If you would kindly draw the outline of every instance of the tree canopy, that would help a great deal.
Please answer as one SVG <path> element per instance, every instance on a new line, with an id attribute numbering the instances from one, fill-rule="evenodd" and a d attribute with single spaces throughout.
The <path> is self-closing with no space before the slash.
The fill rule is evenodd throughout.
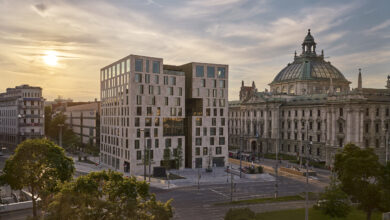
<path id="1" fill-rule="evenodd" d="M 383 209 L 383 196 L 382 192 L 383 184 L 383 167 L 379 162 L 377 156 L 372 148 L 368 148 L 362 149 L 353 144 L 347 144 L 342 151 L 335 156 L 334 169 L 341 184 L 341 189 L 359 203 L 359 208 L 366 212 L 368 220 L 375 209 Z"/>
<path id="2" fill-rule="evenodd" d="M 63 184 L 59 192 L 54 197 L 48 207 L 47 219 L 77 219 L 81 220 L 86 219 L 122 220 L 127 219 L 148 219 L 161 220 L 170 219 L 173 215 L 170 200 L 164 203 L 157 201 L 154 195 L 149 193 L 149 187 L 147 183 L 137 181 L 134 177 L 130 178 L 124 177 L 121 173 L 110 171 L 93 172 L 85 176 L 81 176 L 74 180 Z"/>
<path id="3" fill-rule="evenodd" d="M 33 214 L 35 218 L 37 215 L 36 202 L 38 198 L 45 200 L 49 195 L 57 190 L 59 183 L 67 181 L 71 179 L 74 171 L 74 164 L 72 159 L 66 156 L 63 149 L 46 139 L 30 139 L 19 144 L 14 153 L 6 162 L 1 178 L 3 182 L 9 184 L 12 189 L 17 189 L 19 190 L 27 187 L 32 196 L 33 206 Z"/>

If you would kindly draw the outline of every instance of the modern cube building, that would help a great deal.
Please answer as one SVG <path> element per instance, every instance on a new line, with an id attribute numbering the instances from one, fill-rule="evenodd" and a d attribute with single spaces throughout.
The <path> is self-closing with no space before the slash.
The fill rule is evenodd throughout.
<path id="1" fill-rule="evenodd" d="M 14 88 L 7 88 L 6 93 L 0 93 L 0 147 L 4 147 L 11 151 L 13 151 L 18 144 L 23 141 L 30 138 L 40 138 L 44 137 L 44 99 L 42 96 L 42 89 L 39 87 L 34 87 L 27 85 L 21 85 Z"/>
<path id="2" fill-rule="evenodd" d="M 80 142 L 84 144 L 88 144 L 92 146 L 96 146 L 100 147 L 100 103 L 96 99 L 95 102 L 90 102 L 82 104 L 72 105 L 69 103 L 64 113 L 66 115 L 66 119 L 65 123 L 72 129 L 74 133 L 80 137 Z"/>
<path id="3" fill-rule="evenodd" d="M 150 161 L 152 167 L 169 164 L 172 168 L 194 167 L 224 166 L 227 155 L 227 124 L 224 117 L 227 117 L 227 91 L 228 65 L 197 63 L 191 63 L 180 66 L 163 65 L 163 59 L 143 56 L 130 55 L 101 69 L 101 140 L 100 149 L 102 162 L 115 169 L 133 175 L 139 175 L 144 173 L 144 160 Z"/>

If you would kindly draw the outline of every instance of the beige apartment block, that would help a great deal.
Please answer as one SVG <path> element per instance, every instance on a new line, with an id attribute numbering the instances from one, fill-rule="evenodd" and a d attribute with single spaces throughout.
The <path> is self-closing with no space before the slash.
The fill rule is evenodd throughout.
<path id="1" fill-rule="evenodd" d="M 101 136 L 100 153 L 101 161 L 112 168 L 131 175 L 143 175 L 145 166 L 144 160 L 150 156 L 151 173 L 154 167 L 162 166 L 164 160 L 173 168 L 196 167 L 221 166 L 225 165 L 227 154 L 227 124 L 224 117 L 227 117 L 227 91 L 228 67 L 224 65 L 197 63 L 191 63 L 180 66 L 164 65 L 161 58 L 130 55 L 101 69 Z M 222 88 L 218 89 L 219 83 L 222 79 L 218 77 L 219 69 L 224 75 Z M 211 71 L 207 77 L 207 69 Z M 196 143 L 198 137 L 202 139 Z"/>
<path id="2" fill-rule="evenodd" d="M 27 139 L 44 137 L 44 99 L 42 96 L 42 89 L 39 87 L 34 87 L 27 85 L 21 85 L 14 88 L 7 88 L 6 93 L 0 93 L 0 148 L 6 147 L 5 148 L 10 151 L 14 150 L 19 143 Z"/>
<path id="3" fill-rule="evenodd" d="M 64 115 L 66 115 L 66 124 L 72 129 L 74 133 L 80 137 L 80 141 L 84 144 L 88 144 L 94 146 L 100 146 L 99 139 L 100 141 L 100 102 L 96 101 L 83 104 L 73 105 L 67 106 Z"/>

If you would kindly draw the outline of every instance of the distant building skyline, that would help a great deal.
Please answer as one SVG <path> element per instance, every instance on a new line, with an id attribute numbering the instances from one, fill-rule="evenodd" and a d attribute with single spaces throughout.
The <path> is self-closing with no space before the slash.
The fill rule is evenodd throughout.
<path id="1" fill-rule="evenodd" d="M 230 100 L 237 99 L 241 81 L 254 81 L 259 88 L 266 88 L 268 84 L 285 63 L 291 62 L 291 55 L 300 50 L 296 43 L 304 37 L 303 33 L 310 28 L 319 40 L 320 46 L 317 51 L 325 50 L 324 57 L 338 67 L 341 73 L 352 81 L 351 88 L 357 88 L 356 76 L 360 67 L 365 77 L 365 87 L 382 88 L 384 79 L 390 72 L 390 47 L 388 43 L 390 36 L 390 2 L 385 0 L 371 1 L 367 0 L 323 1 L 210 0 L 198 0 L 180 1 L 176 0 L 120 1 L 95 0 L 93 4 L 89 1 L 23 1 L 1 0 L 0 5 L 0 60 L 1 70 L 0 92 L 13 85 L 27 84 L 41 86 L 47 100 L 52 100 L 59 95 L 79 101 L 87 101 L 99 97 L 99 82 L 96 77 L 102 63 L 113 63 L 116 57 L 126 57 L 129 50 L 136 54 L 165 58 L 166 62 L 178 65 L 189 60 L 200 62 L 227 63 L 230 67 Z"/>

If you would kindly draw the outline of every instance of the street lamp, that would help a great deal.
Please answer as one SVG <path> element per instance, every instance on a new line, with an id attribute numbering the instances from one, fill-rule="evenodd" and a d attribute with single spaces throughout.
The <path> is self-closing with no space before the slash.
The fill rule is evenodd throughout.
<path id="1" fill-rule="evenodd" d="M 306 153 L 306 193 L 305 214 L 305 220 L 307 220 L 310 218 L 308 217 L 309 211 L 308 213 L 309 205 L 308 198 L 309 182 L 309 155 L 308 153 L 311 149 L 311 147 L 313 143 L 314 142 L 310 141 L 305 153 Z M 307 126 L 306 127 L 307 129 Z"/>
<path id="2" fill-rule="evenodd" d="M 389 130 L 390 131 L 388 127 L 386 128 L 384 128 L 385 138 L 385 163 L 387 164 L 389 160 L 389 138 L 390 134 Z"/>

